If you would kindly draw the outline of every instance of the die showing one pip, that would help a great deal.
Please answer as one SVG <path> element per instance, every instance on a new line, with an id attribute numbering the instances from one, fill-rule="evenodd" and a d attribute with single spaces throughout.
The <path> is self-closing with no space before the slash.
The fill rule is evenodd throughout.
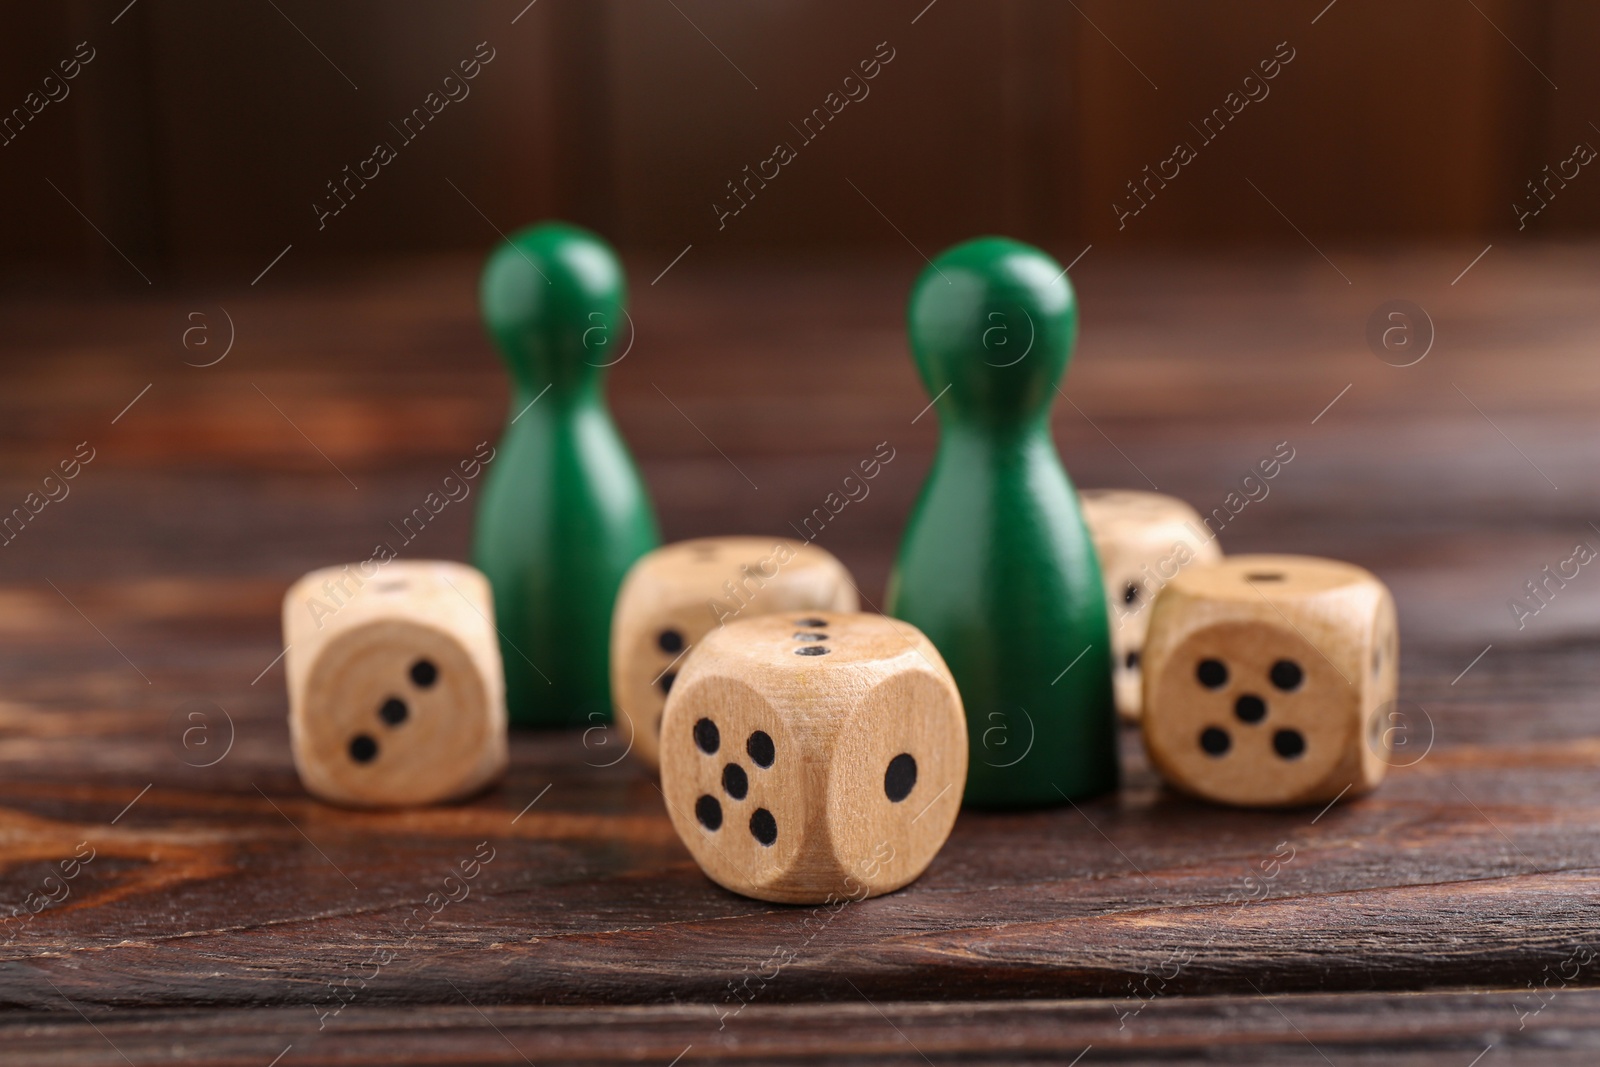
<path id="1" fill-rule="evenodd" d="M 631 752 L 652 769 L 658 766 L 662 710 L 690 650 L 711 630 L 734 620 L 773 612 L 818 611 L 855 612 L 859 601 L 851 575 L 836 558 L 816 545 L 789 539 L 740 536 L 691 540 L 662 547 L 638 559 L 624 578 L 612 618 L 610 670 L 616 724 Z"/>
<path id="2" fill-rule="evenodd" d="M 471 795 L 501 776 L 507 764 L 507 723 L 502 669 L 488 580 L 476 569 L 452 562 L 368 562 L 313 571 L 290 588 L 283 603 L 291 744 L 296 768 L 306 789 L 323 800 L 356 807 L 394 807 L 430 804 Z"/>
<path id="3" fill-rule="evenodd" d="M 1114 692 L 1117 709 L 1124 719 L 1137 720 L 1143 699 L 1141 663 L 1151 607 L 1158 592 L 1190 563 L 1213 562 L 1223 557 L 1219 544 L 1196 511 L 1183 501 L 1157 493 L 1127 490 L 1085 490 L 1080 492 L 1086 524 L 1094 541 L 1107 594 L 1111 629 Z"/>
<path id="4" fill-rule="evenodd" d="M 907 623 L 877 615 L 819 612 L 774 614 L 733 623 L 709 633 L 686 664 L 667 702 L 661 737 L 661 783 L 672 823 L 699 865 L 714 882 L 749 897 L 784 903 L 815 903 L 871 897 L 900 888 L 922 873 L 947 838 L 958 812 L 969 759 L 965 715 L 953 678 L 932 642 Z"/>
<path id="5" fill-rule="evenodd" d="M 1143 738 L 1153 765 L 1173 786 L 1211 801 L 1247 807 L 1283 807 L 1323 802 L 1368 791 L 1380 782 L 1387 767 L 1389 736 L 1381 709 L 1395 698 L 1398 676 L 1398 638 L 1394 603 L 1388 590 L 1372 573 L 1348 563 L 1298 556 L 1248 555 L 1190 568 L 1168 583 L 1154 605 L 1144 650 Z"/>

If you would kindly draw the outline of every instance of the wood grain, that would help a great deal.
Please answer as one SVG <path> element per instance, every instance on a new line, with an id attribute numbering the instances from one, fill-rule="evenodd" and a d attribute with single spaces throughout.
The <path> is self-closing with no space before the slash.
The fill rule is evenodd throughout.
<path id="1" fill-rule="evenodd" d="M 1589 1065 L 1600 1049 L 1599 991 L 1579 989 L 1546 996 L 1545 1008 L 1524 988 L 1397 995 L 1395 994 L 1175 997 L 1157 999 L 1131 1019 L 1126 1005 L 1102 1000 L 968 1003 L 872 1002 L 852 994 L 833 1003 L 801 1006 L 750 1005 L 734 1016 L 695 1005 L 581 1008 L 472 1006 L 461 1000 L 426 1012 L 396 1008 L 351 1010 L 321 1033 L 300 1033 L 290 1009 L 222 1010 L 189 1019 L 151 1010 L 108 1013 L 95 1020 L 100 1032 L 58 1019 L 0 1025 L 10 1059 L 20 1067 L 117 1067 L 132 1063 L 221 1064 L 259 1067 L 281 1053 L 285 1064 L 578 1064 L 708 1062 L 731 1065 L 810 1062 L 1014 1064 L 1019 1062 L 1152 1064 L 1213 1065 L 1219 1044 L 1228 1046 L 1232 1062 L 1293 1065 L 1466 1064 L 1492 1047 L 1487 1062 Z M 185 1042 L 174 1046 L 169 1033 L 180 1017 L 186 1024 Z"/>
<path id="2" fill-rule="evenodd" d="M 277 611 L 285 588 L 312 567 L 361 557 L 505 419 L 505 382 L 473 319 L 474 260 L 437 260 L 281 287 L 143 300 L 64 296 L 0 302 L 10 388 L 0 392 L 4 501 L 16 504 L 85 439 L 97 455 L 0 553 L 0 902 L 41 910 L 0 934 L 0 1023 L 17 1062 L 117 1062 L 85 1017 L 139 1062 L 261 1063 L 345 1056 L 420 1062 L 519 1062 L 485 1015 L 537 1060 L 689 1056 L 913 1058 L 865 995 L 931 1056 L 978 1062 L 1002 1040 L 1031 1055 L 1104 1055 L 1200 1057 L 1226 1044 L 1262 1061 L 1315 1062 L 1277 1008 L 1338 1062 L 1470 1061 L 1492 1039 L 1550 1063 L 1593 1059 L 1593 968 L 1585 965 L 1524 1032 L 1512 1007 L 1589 945 L 1600 914 L 1600 739 L 1594 725 L 1593 662 L 1600 582 L 1585 568 L 1519 629 L 1506 601 L 1587 537 L 1600 469 L 1590 423 L 1600 387 L 1593 285 L 1600 247 L 1496 247 L 1452 287 L 1477 246 L 1384 256 L 1331 248 L 1351 287 L 1318 258 L 1127 259 L 1097 250 L 1073 271 L 1085 312 L 1082 349 L 1055 415 L 1056 436 L 1078 485 L 1159 488 L 1208 513 L 1282 439 L 1297 457 L 1219 536 L 1227 552 L 1284 551 L 1351 559 L 1394 590 L 1405 651 L 1399 697 L 1414 704 L 1408 753 L 1373 795 L 1326 811 L 1230 812 L 1164 791 L 1125 735 L 1126 788 L 1115 797 L 1038 813 L 963 814 L 927 874 L 904 890 L 826 915 L 741 899 L 708 883 L 674 835 L 658 793 L 607 732 L 514 735 L 505 783 L 463 806 L 392 813 L 339 811 L 303 794 L 290 763 Z M 731 271 L 687 259 L 654 288 L 655 262 L 634 266 L 639 346 L 613 373 L 615 409 L 656 497 L 667 537 L 783 532 L 887 438 L 896 458 L 816 540 L 848 565 L 873 606 L 935 439 L 899 330 L 914 257 L 902 260 Z M 1396 292 L 1426 305 L 1440 336 L 1429 358 L 1403 371 L 1377 361 L 1361 341 L 1367 316 Z M 213 368 L 184 367 L 184 314 L 220 299 L 239 324 L 239 346 Z M 434 517 L 404 556 L 463 558 L 477 491 Z M 212 748 L 184 747 L 173 718 L 197 701 L 210 717 Z M 480 864 L 464 898 L 444 882 L 465 860 Z M 728 1037 L 712 1021 L 746 1004 Z M 1118 1016 L 1161 993 L 1120 1031 Z"/>

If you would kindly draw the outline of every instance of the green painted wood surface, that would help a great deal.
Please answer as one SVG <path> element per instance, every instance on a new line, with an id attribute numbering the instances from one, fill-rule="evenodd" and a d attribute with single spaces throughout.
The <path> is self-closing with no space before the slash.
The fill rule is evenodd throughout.
<path id="1" fill-rule="evenodd" d="M 1076 336 L 1078 306 L 1064 271 L 1052 257 L 1019 242 L 991 236 L 947 250 L 916 280 L 907 320 L 914 359 L 940 418 L 941 436 L 934 464 L 906 530 L 889 587 L 886 611 L 921 628 L 946 658 L 963 696 L 972 748 L 965 800 L 976 807 L 1045 805 L 1105 792 L 1118 783 L 1108 621 L 1098 564 L 1073 489 L 1056 451 L 1048 416 Z"/>
<path id="2" fill-rule="evenodd" d="M 623 358 L 633 335 L 625 310 L 626 284 L 621 265 L 611 248 L 594 234 L 566 224 L 546 223 L 520 230 L 489 256 L 479 294 L 484 323 L 511 372 L 513 389 L 506 430 L 488 474 L 474 535 L 474 560 L 493 585 L 511 722 L 520 726 L 592 725 L 610 721 L 608 646 L 612 606 L 626 568 L 660 541 L 655 515 L 636 466 L 607 409 L 604 390 L 607 368 Z"/>

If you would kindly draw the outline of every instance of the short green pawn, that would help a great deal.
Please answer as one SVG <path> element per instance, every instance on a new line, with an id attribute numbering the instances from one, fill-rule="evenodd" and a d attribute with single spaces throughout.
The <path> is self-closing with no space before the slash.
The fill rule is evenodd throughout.
<path id="1" fill-rule="evenodd" d="M 983 808 L 1057 804 L 1111 790 L 1118 780 L 1108 618 L 1097 558 L 1051 434 L 1049 413 L 1077 334 L 1076 296 L 1059 263 L 1038 249 L 1009 239 L 987 236 L 948 249 L 919 276 L 911 295 L 907 321 L 914 359 L 940 418 L 941 436 L 934 463 L 908 525 L 890 581 L 886 611 L 922 629 L 944 656 L 964 700 L 971 749 L 965 803 Z"/>
<path id="2" fill-rule="evenodd" d="M 626 280 L 614 251 L 596 235 L 571 225 L 549 222 L 521 230 L 490 254 L 480 283 L 483 322 L 509 367 L 513 387 L 507 427 L 489 470 L 477 514 L 473 560 L 491 581 L 506 679 L 509 720 L 520 726 L 597 725 L 611 720 L 608 659 L 611 612 L 623 575 L 637 558 L 660 544 L 656 518 L 638 470 L 608 411 L 604 395 L 605 369 L 624 357 L 633 335 L 624 310 Z"/>

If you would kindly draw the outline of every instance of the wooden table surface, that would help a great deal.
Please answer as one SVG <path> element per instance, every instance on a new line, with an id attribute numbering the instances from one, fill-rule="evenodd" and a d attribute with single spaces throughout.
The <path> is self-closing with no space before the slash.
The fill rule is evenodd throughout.
<path id="1" fill-rule="evenodd" d="M 1079 486 L 1159 487 L 1209 512 L 1281 441 L 1295 458 L 1221 533 L 1227 551 L 1287 551 L 1349 558 L 1382 576 L 1399 601 L 1406 731 L 1389 780 L 1371 797 L 1321 810 L 1262 813 L 1217 809 L 1164 791 L 1128 734 L 1123 791 L 1082 805 L 1020 814 L 965 813 L 928 873 L 905 891 L 831 912 L 746 901 L 707 882 L 673 834 L 658 794 L 604 731 L 515 735 L 505 784 L 464 805 L 391 814 L 347 813 L 308 798 L 288 757 L 278 606 L 285 587 L 310 567 L 359 559 L 504 420 L 506 382 L 475 321 L 475 259 L 430 260 L 248 284 L 247 276 L 154 295 L 23 293 L 0 304 L 7 386 L 0 394 L 8 510 L 86 442 L 94 459 L 0 551 L 0 903 L 20 909 L 0 940 L 0 1061 L 10 1064 L 282 1063 L 953 1062 L 1592 1063 L 1599 1054 L 1600 819 L 1600 725 L 1595 690 L 1600 571 L 1587 566 L 1518 619 L 1508 602 L 1582 543 L 1600 547 L 1600 440 L 1592 431 L 1600 390 L 1600 248 L 1505 245 L 1454 280 L 1479 250 L 1360 251 L 1190 259 L 1121 257 L 1096 249 L 1073 271 L 1084 310 L 1082 342 L 1054 428 Z M 787 531 L 883 441 L 896 459 L 821 535 L 877 604 L 902 526 L 938 433 L 906 354 L 900 324 L 915 257 L 888 262 L 682 263 L 652 287 L 665 256 L 631 260 L 637 341 L 611 378 L 614 409 L 651 485 L 667 537 Z M 1404 369 L 1382 363 L 1364 340 L 1369 316 L 1393 297 L 1425 307 L 1437 334 L 1425 359 Z M 440 513 L 404 554 L 464 559 L 475 496 Z M 445 898 L 448 871 L 477 855 L 479 876 Z"/>

